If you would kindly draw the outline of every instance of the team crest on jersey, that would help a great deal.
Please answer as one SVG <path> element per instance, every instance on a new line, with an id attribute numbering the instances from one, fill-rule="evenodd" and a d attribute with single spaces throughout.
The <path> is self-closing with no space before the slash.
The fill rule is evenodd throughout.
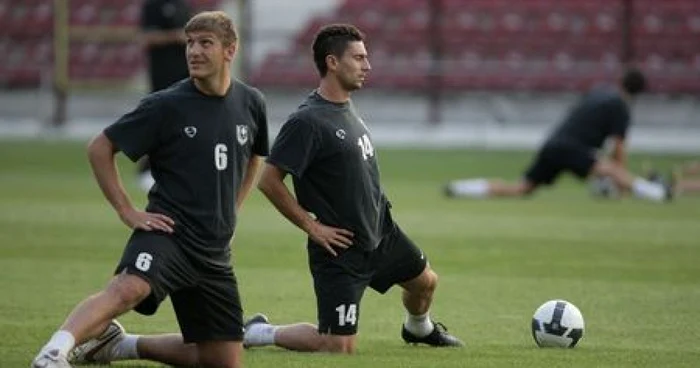
<path id="1" fill-rule="evenodd" d="M 236 128 L 237 135 L 237 139 L 240 145 L 244 145 L 248 140 L 248 126 L 246 125 L 237 125 Z"/>
<path id="2" fill-rule="evenodd" d="M 193 126 L 188 126 L 183 129 L 185 134 L 188 136 L 186 137 L 193 138 L 197 133 L 197 128 Z"/>
<path id="3" fill-rule="evenodd" d="M 346 136 L 346 132 L 342 129 L 338 129 L 335 133 L 335 134 L 339 139 L 344 140 Z"/>

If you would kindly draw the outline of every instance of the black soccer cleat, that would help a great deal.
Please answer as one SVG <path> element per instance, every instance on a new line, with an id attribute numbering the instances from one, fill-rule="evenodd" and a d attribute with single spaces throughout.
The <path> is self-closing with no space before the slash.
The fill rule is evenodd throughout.
<path id="1" fill-rule="evenodd" d="M 657 171 L 652 170 L 647 173 L 646 179 L 653 183 L 659 184 L 663 187 L 664 191 L 664 201 L 668 202 L 672 201 L 676 193 L 676 189 L 677 175 L 672 174 L 664 175 Z"/>
<path id="2" fill-rule="evenodd" d="M 246 330 L 252 325 L 261 323 L 264 324 L 270 324 L 269 320 L 267 316 L 261 313 L 256 313 L 244 323 L 244 327 Z"/>
<path id="3" fill-rule="evenodd" d="M 435 347 L 462 347 L 465 345 L 461 340 L 447 332 L 447 328 L 442 323 L 434 322 L 434 328 L 432 332 L 426 336 L 422 337 L 416 336 L 410 332 L 402 325 L 402 337 L 405 342 L 411 344 L 426 344 Z"/>
<path id="4" fill-rule="evenodd" d="M 666 202 L 671 202 L 676 194 L 676 185 L 675 178 L 672 177 L 669 181 L 668 183 L 664 184 L 665 198 L 664 198 Z"/>
<path id="5" fill-rule="evenodd" d="M 448 183 L 443 186 L 443 195 L 448 198 L 455 198 L 457 197 L 457 193 L 455 191 L 451 182 Z"/>
<path id="6" fill-rule="evenodd" d="M 663 183 L 667 180 L 666 179 L 659 171 L 654 170 L 650 170 L 646 173 L 645 177 L 648 181 L 656 183 Z"/>

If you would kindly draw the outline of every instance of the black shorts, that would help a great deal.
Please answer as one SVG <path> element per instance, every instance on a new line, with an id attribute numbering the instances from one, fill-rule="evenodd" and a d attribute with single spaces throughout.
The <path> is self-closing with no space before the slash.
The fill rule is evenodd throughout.
<path id="1" fill-rule="evenodd" d="M 374 251 L 368 251 L 354 247 L 338 251 L 338 257 L 333 257 L 323 248 L 310 242 L 308 245 L 309 263 L 314 282 L 317 305 L 318 328 L 320 333 L 338 335 L 353 335 L 357 332 L 360 313 L 360 302 L 367 286 L 383 294 L 394 285 L 413 279 L 421 274 L 427 265 L 427 260 L 420 249 L 406 236 L 396 224 L 391 221 L 391 228 Z"/>
<path id="2" fill-rule="evenodd" d="M 550 185 L 554 183 L 562 171 L 569 171 L 576 175 L 579 179 L 585 179 L 591 171 L 597 160 L 595 151 L 589 147 L 574 142 L 560 141 L 551 141 L 544 144 L 538 153 L 534 161 L 524 174 L 526 180 L 535 185 Z"/>
<path id="3" fill-rule="evenodd" d="M 129 239 L 115 274 L 123 272 L 139 276 L 149 283 L 152 293 L 133 309 L 143 315 L 151 315 L 156 312 L 161 302 L 169 295 L 185 342 L 224 341 L 242 341 L 243 331 L 242 309 L 235 275 L 231 266 L 215 268 L 197 263 L 184 252 L 179 240 L 168 234 L 156 232 L 135 231 Z"/>

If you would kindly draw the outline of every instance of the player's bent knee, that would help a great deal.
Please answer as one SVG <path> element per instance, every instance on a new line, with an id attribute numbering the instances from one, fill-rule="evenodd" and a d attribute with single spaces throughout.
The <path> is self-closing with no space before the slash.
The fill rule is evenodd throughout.
<path id="1" fill-rule="evenodd" d="M 150 294 L 150 285 L 144 280 L 137 276 L 123 273 L 115 277 L 114 277 L 107 287 L 105 293 L 115 300 L 120 310 L 126 311 L 134 307 Z"/>
<path id="2" fill-rule="evenodd" d="M 432 294 L 437 287 L 438 281 L 438 277 L 437 273 L 432 270 L 429 266 L 426 266 L 422 273 L 413 279 L 403 283 L 401 285 L 404 289 L 410 293 L 415 294 Z"/>
<path id="3" fill-rule="evenodd" d="M 427 266 L 423 273 L 425 274 L 426 279 L 423 286 L 424 290 L 428 291 L 432 293 L 437 287 L 439 278 L 438 274 L 430 268 L 428 267 Z"/>

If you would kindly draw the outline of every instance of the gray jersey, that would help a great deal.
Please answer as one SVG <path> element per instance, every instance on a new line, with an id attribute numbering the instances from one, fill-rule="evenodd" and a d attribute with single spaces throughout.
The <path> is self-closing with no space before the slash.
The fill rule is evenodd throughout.
<path id="1" fill-rule="evenodd" d="M 387 201 L 382 191 L 376 153 L 372 145 L 370 132 L 356 112 L 351 102 L 345 103 L 332 103 L 324 99 L 314 91 L 283 126 L 273 145 L 268 162 L 293 175 L 294 190 L 299 204 L 308 211 L 314 214 L 321 223 L 350 230 L 355 234 L 354 240 L 355 246 L 370 250 L 378 246 L 382 233 L 382 227 Z"/>
<path id="2" fill-rule="evenodd" d="M 148 154 L 156 184 L 150 192 L 147 210 L 162 213 L 172 217 L 176 223 L 174 236 L 187 244 L 187 252 L 205 262 L 226 260 L 230 254 L 229 243 L 236 226 L 235 201 L 250 158 L 254 155 L 267 156 L 268 149 L 267 121 L 264 100 L 260 92 L 238 81 L 233 81 L 227 94 L 221 97 L 205 95 L 196 88 L 192 80 L 186 79 L 165 90 L 154 93 L 144 98 L 136 109 L 122 117 L 115 123 L 105 129 L 106 136 L 133 161 Z"/>

